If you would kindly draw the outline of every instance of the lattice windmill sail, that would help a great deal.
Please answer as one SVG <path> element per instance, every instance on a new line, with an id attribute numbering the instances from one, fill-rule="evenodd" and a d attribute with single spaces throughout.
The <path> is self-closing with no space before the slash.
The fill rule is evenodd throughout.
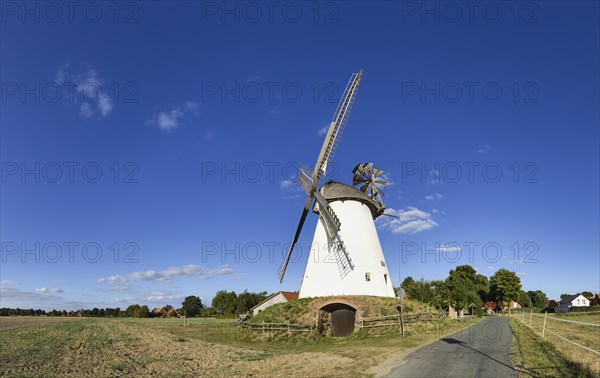
<path id="1" fill-rule="evenodd" d="M 307 297 L 341 295 L 372 295 L 394 297 L 394 291 L 374 224 L 374 220 L 383 213 L 382 191 L 376 185 L 383 185 L 380 173 L 367 165 L 359 169 L 360 173 L 354 172 L 355 178 L 365 188 L 361 190 L 338 182 L 330 181 L 319 187 L 319 181 L 325 173 L 333 158 L 348 120 L 350 112 L 355 101 L 358 87 L 362 78 L 363 70 L 352 75 L 330 125 L 314 168 L 301 167 L 298 182 L 307 196 L 293 240 L 278 271 L 279 280 L 283 281 L 290 259 L 310 209 L 318 215 L 318 219 L 300 291 L 300 298 Z"/>
<path id="2" fill-rule="evenodd" d="M 301 232 L 313 199 L 317 196 L 317 201 L 321 203 L 321 207 L 327 211 L 319 211 L 320 216 L 325 217 L 325 222 L 328 232 L 332 239 L 332 243 L 337 244 L 337 250 L 340 250 L 342 257 L 340 260 L 342 264 L 346 264 L 352 269 L 352 263 L 339 234 L 339 222 L 335 222 L 335 214 L 328 206 L 319 195 L 316 190 L 320 180 L 321 176 L 325 174 L 329 162 L 333 158 L 349 117 L 350 112 L 354 103 L 360 81 L 362 77 L 363 71 L 361 71 L 352 75 L 345 90 L 326 135 L 313 171 L 301 171 L 300 178 L 300 182 L 302 187 L 306 193 L 307 197 L 292 243 L 289 248 L 288 252 L 278 272 L 280 282 L 282 282 L 294 248 Z"/>

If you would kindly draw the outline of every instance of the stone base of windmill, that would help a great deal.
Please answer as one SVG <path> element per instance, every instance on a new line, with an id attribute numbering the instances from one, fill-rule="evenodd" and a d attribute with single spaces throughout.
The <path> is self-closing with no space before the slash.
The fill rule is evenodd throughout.
<path id="1" fill-rule="evenodd" d="M 347 337 L 361 331 L 366 334 L 377 334 L 381 332 L 394 332 L 400 329 L 394 326 L 397 322 L 393 317 L 398 315 L 399 300 L 395 298 L 370 296 L 333 296 L 329 297 L 303 298 L 270 306 L 248 321 L 256 325 L 265 324 L 262 328 L 262 336 L 267 337 L 275 333 L 269 334 L 269 324 L 273 324 L 281 331 L 281 324 L 289 324 L 291 331 L 277 333 L 282 337 Z M 438 311 L 432 307 L 415 301 L 404 300 L 405 313 L 433 313 Z M 367 324 L 369 319 L 382 318 L 390 317 L 389 321 L 384 322 L 392 327 L 370 328 Z M 306 332 L 292 332 L 303 328 L 311 331 L 310 334 Z"/>

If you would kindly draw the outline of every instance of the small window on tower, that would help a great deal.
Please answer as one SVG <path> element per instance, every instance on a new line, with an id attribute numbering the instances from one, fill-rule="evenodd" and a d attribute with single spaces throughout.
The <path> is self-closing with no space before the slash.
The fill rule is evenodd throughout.
<path id="1" fill-rule="evenodd" d="M 384 261 L 380 261 L 382 267 L 385 267 L 386 266 Z"/>
<path id="2" fill-rule="evenodd" d="M 386 283 L 386 286 L 388 282 L 388 278 L 387 274 L 384 274 L 385 285 Z"/>
<path id="3" fill-rule="evenodd" d="M 371 273 L 365 273 L 365 277 L 366 281 L 371 281 Z"/>

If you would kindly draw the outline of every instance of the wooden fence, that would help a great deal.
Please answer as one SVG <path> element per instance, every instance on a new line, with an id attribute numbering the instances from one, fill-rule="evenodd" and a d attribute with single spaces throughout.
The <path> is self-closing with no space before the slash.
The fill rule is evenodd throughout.
<path id="1" fill-rule="evenodd" d="M 387 316 L 364 318 L 357 318 L 355 329 L 362 329 L 388 327 L 404 330 L 410 330 L 410 325 L 427 322 L 435 322 L 447 316 L 441 313 L 410 313 L 408 314 L 399 314 Z M 251 331 L 261 331 L 264 333 L 272 331 L 286 331 L 290 333 L 295 332 L 311 332 L 316 329 L 316 325 L 308 325 L 288 323 L 269 323 L 263 322 L 259 323 L 245 322 L 241 322 L 240 326 Z"/>
<path id="2" fill-rule="evenodd" d="M 389 326 L 399 326 L 403 322 L 406 324 L 429 321 L 435 321 L 446 316 L 444 314 L 436 313 L 412 313 L 408 314 L 399 314 L 387 316 L 364 318 L 360 318 L 360 328 L 388 327 Z"/>
<path id="3" fill-rule="evenodd" d="M 314 330 L 314 327 L 310 325 L 304 325 L 289 323 L 264 323 L 266 322 L 259 323 L 245 322 L 240 324 L 242 328 L 244 328 L 253 331 L 260 331 L 264 332 L 273 331 L 301 332 L 310 332 Z"/>

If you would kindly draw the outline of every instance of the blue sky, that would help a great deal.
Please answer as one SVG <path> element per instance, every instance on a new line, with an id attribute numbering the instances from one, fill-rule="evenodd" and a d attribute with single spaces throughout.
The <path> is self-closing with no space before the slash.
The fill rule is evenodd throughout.
<path id="1" fill-rule="evenodd" d="M 586 290 L 600 292 L 599 229 L 599 5 L 595 2 L 474 2 L 473 8 L 431 1 L 424 10 L 421 2 L 284 2 L 260 3 L 226 2 L 168 2 L 144 2 L 89 2 L 73 9 L 47 7 L 42 2 L 3 2 L 1 12 L 1 214 L 1 307 L 67 308 L 178 304 L 185 295 L 198 295 L 208 303 L 218 289 L 259 291 L 298 290 L 317 217 L 311 213 L 298 244 L 304 254 L 291 264 L 282 285 L 275 274 L 293 234 L 305 199 L 292 179 L 300 164 L 313 165 L 322 142 L 322 128 L 329 123 L 350 73 L 365 69 L 355 106 L 328 178 L 350 183 L 355 164 L 370 161 L 387 174 L 386 206 L 401 218 L 378 220 L 379 236 L 395 283 L 407 276 L 441 279 L 458 264 L 470 264 L 489 277 L 500 267 L 519 272 L 525 291 L 541 289 L 551 297 Z"/>

